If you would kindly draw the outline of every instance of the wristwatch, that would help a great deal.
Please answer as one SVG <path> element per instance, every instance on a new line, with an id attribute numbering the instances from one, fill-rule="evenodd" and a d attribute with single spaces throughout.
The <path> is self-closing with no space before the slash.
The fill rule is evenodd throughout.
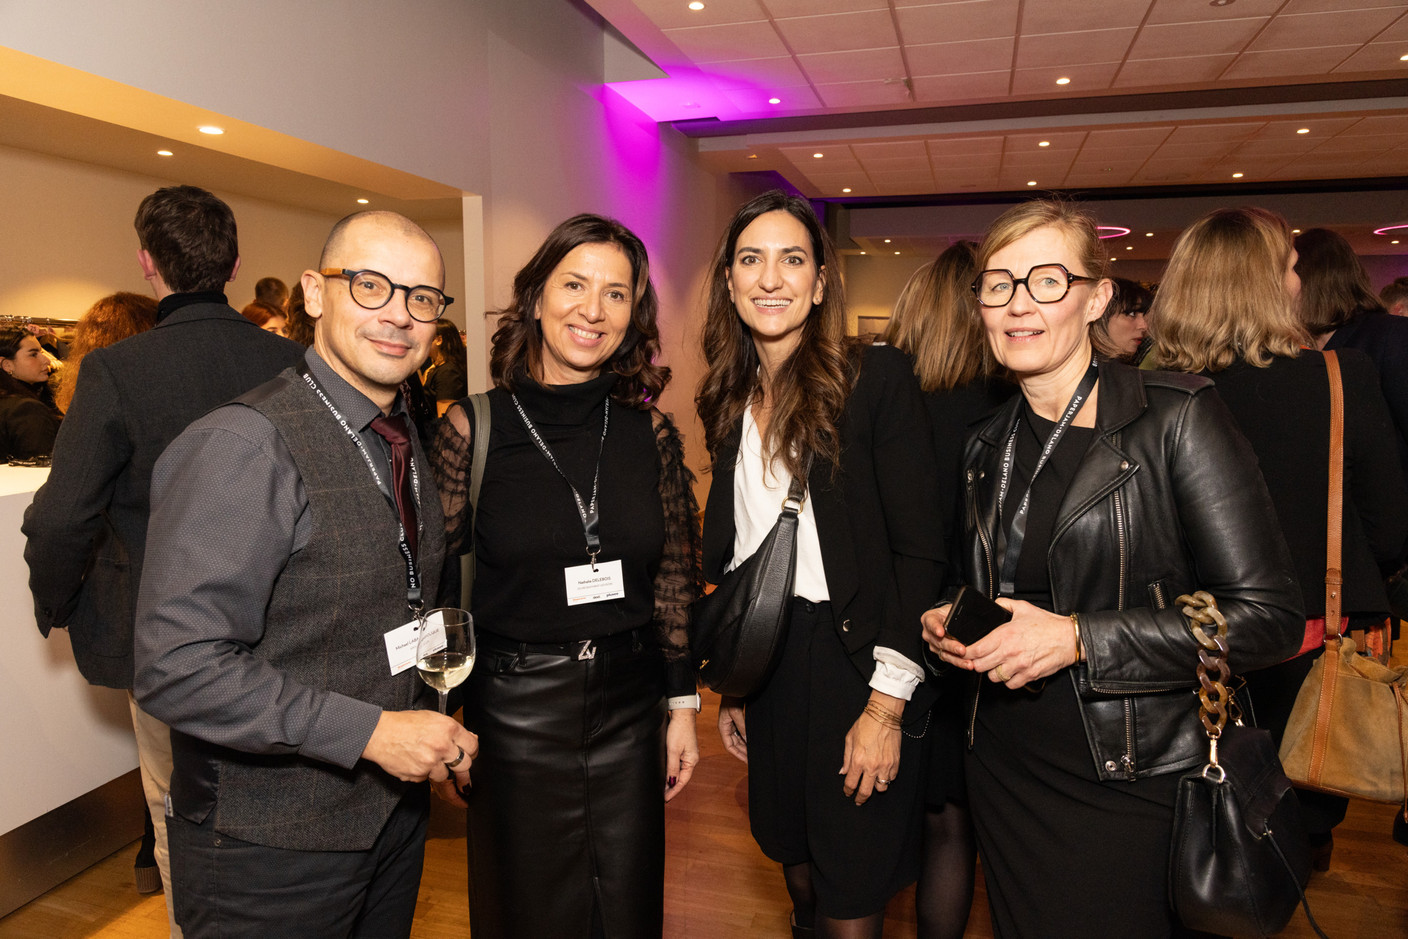
<path id="1" fill-rule="evenodd" d="M 670 697 L 667 700 L 667 705 L 669 710 L 673 710 L 687 708 L 691 708 L 698 713 L 702 707 L 702 698 L 700 694 L 696 693 L 695 694 Z"/>

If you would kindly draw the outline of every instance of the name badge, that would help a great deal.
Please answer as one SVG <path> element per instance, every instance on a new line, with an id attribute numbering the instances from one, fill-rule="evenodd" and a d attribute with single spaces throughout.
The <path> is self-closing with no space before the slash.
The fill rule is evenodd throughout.
<path id="1" fill-rule="evenodd" d="M 420 638 L 421 623 L 416 619 L 383 634 L 391 676 L 397 675 L 415 666 L 418 660 L 417 651 Z M 438 648 L 428 648 L 428 652 L 437 651 L 445 647 L 443 622 L 436 617 L 426 622 L 425 626 L 428 631 L 438 631 L 440 635 Z"/>
<path id="2" fill-rule="evenodd" d="M 624 597 L 624 580 L 620 559 L 607 562 L 597 562 L 594 570 L 591 564 L 565 568 L 566 595 L 568 607 L 616 599 Z"/>

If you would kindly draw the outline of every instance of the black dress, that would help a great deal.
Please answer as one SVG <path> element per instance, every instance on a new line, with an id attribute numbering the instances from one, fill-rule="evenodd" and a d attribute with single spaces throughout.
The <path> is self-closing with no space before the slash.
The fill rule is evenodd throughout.
<path id="1" fill-rule="evenodd" d="M 477 517 L 470 521 L 463 502 L 469 447 L 447 421 L 437 435 L 437 482 L 450 515 L 447 528 L 452 549 L 460 548 L 472 523 L 478 561 L 472 607 L 480 649 L 466 694 L 465 725 L 480 736 L 469 809 L 470 903 L 472 934 L 499 937 L 588 937 L 598 928 L 611 937 L 659 937 L 663 914 L 664 826 L 663 818 L 665 694 L 693 693 L 685 636 L 687 607 L 699 584 L 697 518 L 677 433 L 664 415 L 613 404 L 603 445 L 605 405 L 615 374 L 577 385 L 545 387 L 520 376 L 516 396 L 573 486 L 589 501 L 600 455 L 600 562 L 621 561 L 624 598 L 568 606 L 563 569 L 589 563 L 584 532 L 569 486 L 535 444 L 506 391 L 490 391 L 492 429 Z"/>
<path id="2" fill-rule="evenodd" d="M 984 679 L 978 698 L 972 748 L 966 762 L 968 793 L 997 937 L 1053 937 L 1136 936 L 1142 939 L 1170 935 L 1176 925 L 1167 900 L 1167 860 L 1178 774 L 1166 774 L 1125 782 L 1101 782 L 1096 773 L 1070 677 L 1064 670 L 1048 677 L 1040 688 L 1012 690 Z M 1095 434 L 1092 428 L 1069 427 L 1036 480 L 1031 497 L 1030 516 L 1015 577 L 1016 597 L 1051 611 L 1052 605 L 1046 559 L 1056 513 L 1071 478 Z M 1043 446 L 1054 426 L 1024 405 L 1016 450 L 1014 476 L 1002 517 L 1005 532 Z M 1073 855 L 1071 845 L 1091 843 L 1092 832 L 1111 832 L 1096 851 Z"/>
<path id="3" fill-rule="evenodd" d="M 37 398 L 20 394 L 0 394 L 0 463 L 15 459 L 27 459 L 37 456 L 51 454 L 61 422 L 47 406 Z"/>

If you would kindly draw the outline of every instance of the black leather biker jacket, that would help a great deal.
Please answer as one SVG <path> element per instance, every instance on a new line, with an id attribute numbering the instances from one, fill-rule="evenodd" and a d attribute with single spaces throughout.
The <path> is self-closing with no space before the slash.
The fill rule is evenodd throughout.
<path id="1" fill-rule="evenodd" d="M 1228 624 L 1229 663 L 1235 673 L 1265 667 L 1295 654 L 1305 631 L 1302 599 L 1292 563 L 1252 450 L 1207 379 L 1176 373 L 1140 371 L 1118 363 L 1100 364 L 1095 436 L 1062 500 L 1047 555 L 1055 613 L 1079 613 L 1084 661 L 1066 670 L 1075 685 L 1092 758 L 1100 779 L 1129 779 L 1184 770 L 1206 759 L 1208 746 L 1197 715 L 1196 681 L 1197 643 L 1174 599 L 1202 588 L 1215 596 Z M 1017 395 L 970 436 L 964 450 L 965 501 L 964 558 L 971 583 L 992 597 L 1000 558 L 996 557 L 1002 451 L 1023 401 Z M 982 746 L 969 721 L 969 746 Z"/>

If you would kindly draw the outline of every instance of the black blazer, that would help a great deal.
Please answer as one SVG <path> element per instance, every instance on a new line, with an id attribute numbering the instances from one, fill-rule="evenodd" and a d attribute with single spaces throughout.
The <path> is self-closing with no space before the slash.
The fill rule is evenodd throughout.
<path id="1" fill-rule="evenodd" d="M 840 421 L 841 461 L 834 478 L 830 464 L 814 465 L 808 475 L 809 496 L 814 506 L 825 574 L 839 637 L 857 668 L 868 678 L 873 671 L 872 649 L 877 644 L 892 648 L 919 664 L 923 664 L 919 617 L 939 596 L 945 573 L 940 484 L 925 404 L 907 358 L 892 347 L 865 347 L 861 355 L 860 372 Z M 706 579 L 716 584 L 732 557 L 734 538 L 734 471 L 741 435 L 741 424 L 714 456 L 713 473 L 704 520 L 704 570 Z"/>
<path id="2" fill-rule="evenodd" d="M 165 448 L 194 419 L 271 378 L 303 358 L 302 346 L 259 328 L 224 303 L 196 303 L 177 308 L 148 331 L 87 355 L 82 362 L 74 399 L 56 439 L 51 473 L 26 511 L 22 529 L 28 540 L 25 550 L 38 627 L 45 637 L 54 627 L 68 627 L 79 671 L 93 684 L 130 689 L 133 682 L 133 620 L 145 546 L 152 467 Z M 210 550 L 219 550 L 219 532 L 210 532 Z"/>
<path id="3" fill-rule="evenodd" d="M 1296 568 L 1307 618 L 1324 616 L 1328 476 L 1329 388 L 1323 354 L 1310 349 L 1293 358 L 1279 356 L 1262 369 L 1239 361 L 1222 371 L 1203 373 L 1212 380 L 1256 454 Z M 1408 536 L 1408 490 L 1398 461 L 1393 425 L 1372 361 L 1355 349 L 1337 351 L 1344 392 L 1344 478 L 1341 570 L 1343 578 L 1342 609 L 1345 614 L 1366 614 L 1380 619 L 1389 612 L 1383 577 L 1394 570 Z"/>

